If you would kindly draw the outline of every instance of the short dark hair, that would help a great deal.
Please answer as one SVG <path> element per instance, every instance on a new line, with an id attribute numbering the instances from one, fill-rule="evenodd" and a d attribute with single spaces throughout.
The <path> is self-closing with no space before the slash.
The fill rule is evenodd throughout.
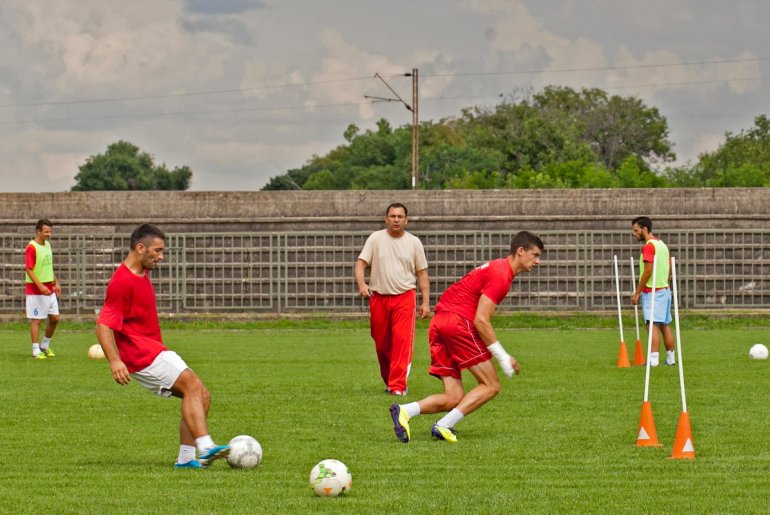
<path id="1" fill-rule="evenodd" d="M 37 221 L 36 226 L 36 231 L 42 230 L 44 226 L 47 226 L 53 228 L 53 225 L 50 220 L 44 218 Z"/>
<path id="2" fill-rule="evenodd" d="M 515 254 L 518 248 L 522 248 L 525 250 L 529 250 L 534 247 L 538 247 L 541 251 L 544 250 L 544 245 L 541 239 L 534 234 L 528 231 L 520 231 L 514 235 L 511 242 L 510 251 L 511 254 Z"/>
<path id="3" fill-rule="evenodd" d="M 408 216 L 408 211 L 406 207 L 406 206 L 401 203 L 391 203 L 386 209 L 385 215 L 387 216 L 390 210 L 394 208 L 400 208 L 404 210 L 405 217 L 406 216 Z"/>
<path id="4" fill-rule="evenodd" d="M 133 250 L 138 243 L 142 243 L 149 239 L 153 239 L 157 238 L 165 241 L 166 237 L 164 233 L 156 226 L 149 224 L 142 224 L 135 229 L 131 235 L 130 242 L 130 249 Z"/>
<path id="5" fill-rule="evenodd" d="M 636 224 L 641 228 L 647 228 L 648 232 L 652 232 L 652 221 L 649 217 L 645 216 L 640 216 L 632 219 L 632 226 Z"/>

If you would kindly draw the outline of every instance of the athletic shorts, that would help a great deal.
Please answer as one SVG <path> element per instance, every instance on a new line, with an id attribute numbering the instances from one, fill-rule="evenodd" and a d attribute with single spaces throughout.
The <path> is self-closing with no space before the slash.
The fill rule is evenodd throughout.
<path id="1" fill-rule="evenodd" d="M 654 314 L 653 323 L 670 324 L 672 320 L 671 315 L 671 290 L 667 288 L 655 291 Z M 652 292 L 644 293 L 641 294 L 641 302 L 644 321 L 650 322 L 650 312 L 652 297 Z"/>
<path id="2" fill-rule="evenodd" d="M 452 377 L 456 379 L 461 379 L 461 371 L 492 358 L 492 355 L 474 327 L 473 323 L 452 312 L 443 312 L 435 315 L 431 321 L 429 329 L 429 338 L 431 358 L 429 373 L 437 377 Z"/>
<path id="3" fill-rule="evenodd" d="M 167 350 L 160 353 L 149 366 L 141 370 L 130 374 L 134 379 L 155 394 L 164 397 L 170 397 L 172 393 L 171 389 L 174 384 L 183 371 L 189 368 L 182 358 L 173 351 Z"/>
<path id="4" fill-rule="evenodd" d="M 50 295 L 26 295 L 26 311 L 28 319 L 46 319 L 50 315 L 59 315 L 59 308 L 56 294 L 52 294 Z"/>

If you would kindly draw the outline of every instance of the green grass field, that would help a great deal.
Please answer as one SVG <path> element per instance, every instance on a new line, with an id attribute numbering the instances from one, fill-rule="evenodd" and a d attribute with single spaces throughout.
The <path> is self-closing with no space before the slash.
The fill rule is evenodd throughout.
<path id="1" fill-rule="evenodd" d="M 253 471 L 237 471 L 218 461 L 210 470 L 174 470 L 180 400 L 157 399 L 135 383 L 123 388 L 113 382 L 106 362 L 86 360 L 86 349 L 96 341 L 92 331 L 83 325 L 69 331 L 65 320 L 54 344 L 59 356 L 39 363 L 29 358 L 28 337 L 23 325 L 0 326 L 0 407 L 0 512 L 6 513 L 312 513 L 577 513 L 766 513 L 770 506 L 770 361 L 754 362 L 746 357 L 752 343 L 770 344 L 770 330 L 732 327 L 687 328 L 682 335 L 688 405 L 697 459 L 669 460 L 681 406 L 677 367 L 651 369 L 650 399 L 662 448 L 640 448 L 635 445 L 644 384 L 644 368 L 617 369 L 618 334 L 616 329 L 500 329 L 499 338 L 522 365 L 522 375 L 504 382 L 501 395 L 457 425 L 459 444 L 432 441 L 429 432 L 436 415 L 412 419 L 412 442 L 404 445 L 395 439 L 387 409 L 393 399 L 383 393 L 371 340 L 364 324 L 325 324 L 324 329 L 311 329 L 307 322 L 276 327 L 174 326 L 163 331 L 167 345 L 181 354 L 212 391 L 213 401 L 209 419 L 211 434 L 220 444 L 242 432 L 258 438 L 265 452 L 262 464 Z M 306 482 L 311 467 L 324 457 L 345 461 L 353 474 L 353 491 L 345 498 L 316 498 Z M 427 375 L 426 323 L 419 323 L 408 401 L 439 390 L 441 383 Z M 630 353 L 634 352 L 631 331 L 627 331 Z"/>

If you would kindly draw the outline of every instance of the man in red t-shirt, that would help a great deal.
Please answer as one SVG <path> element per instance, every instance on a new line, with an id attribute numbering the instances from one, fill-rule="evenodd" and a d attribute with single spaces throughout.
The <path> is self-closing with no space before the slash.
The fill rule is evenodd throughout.
<path id="1" fill-rule="evenodd" d="M 409 419 L 417 415 L 447 412 L 432 428 L 431 433 L 434 438 L 457 443 L 454 425 L 497 395 L 500 389 L 500 383 L 491 359 L 494 355 L 507 378 L 519 373 L 520 367 L 515 358 L 507 353 L 498 340 L 490 321 L 497 306 L 507 295 L 514 277 L 519 273 L 530 271 L 539 264 L 544 245 L 540 238 L 528 231 L 521 231 L 512 238 L 509 256 L 491 261 L 473 270 L 446 290 L 435 307 L 435 315 L 429 327 L 431 362 L 429 373 L 442 380 L 444 393 L 431 395 L 417 402 L 390 405 L 390 411 L 397 438 L 406 444 L 410 439 Z M 463 369 L 469 370 L 479 384 L 465 394 L 461 376 Z"/>
<path id="2" fill-rule="evenodd" d="M 108 284 L 105 301 L 97 320 L 96 333 L 110 366 L 114 380 L 121 385 L 127 385 L 132 378 L 156 394 L 165 397 L 174 396 L 182 398 L 182 417 L 180 423 L 180 448 L 175 468 L 205 468 L 214 460 L 227 457 L 230 446 L 215 444 L 208 432 L 206 419 L 210 404 L 210 393 L 199 378 L 176 353 L 167 349 L 163 343 L 156 307 L 155 292 L 148 274 L 164 259 L 165 235 L 161 230 L 151 224 L 142 224 L 131 234 L 129 253 Z M 196 460 L 196 449 L 200 456 Z"/>

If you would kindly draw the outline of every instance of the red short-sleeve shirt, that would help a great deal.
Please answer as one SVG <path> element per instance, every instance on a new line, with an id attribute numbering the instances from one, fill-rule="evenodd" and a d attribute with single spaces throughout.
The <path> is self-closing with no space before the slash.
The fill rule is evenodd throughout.
<path id="1" fill-rule="evenodd" d="M 513 272 L 507 258 L 501 258 L 487 263 L 471 271 L 458 281 L 450 286 L 442 295 L 435 308 L 435 312 L 453 312 L 470 321 L 474 321 L 481 294 L 485 295 L 497 305 L 504 300 L 510 289 L 514 276 Z"/>
<path id="2" fill-rule="evenodd" d="M 148 367 L 162 351 L 167 350 L 163 343 L 157 314 L 155 292 L 147 272 L 140 276 L 133 273 L 123 262 L 114 274 L 107 287 L 105 302 L 98 316 L 97 322 L 112 329 L 120 356 L 129 372 L 135 372 Z"/>

